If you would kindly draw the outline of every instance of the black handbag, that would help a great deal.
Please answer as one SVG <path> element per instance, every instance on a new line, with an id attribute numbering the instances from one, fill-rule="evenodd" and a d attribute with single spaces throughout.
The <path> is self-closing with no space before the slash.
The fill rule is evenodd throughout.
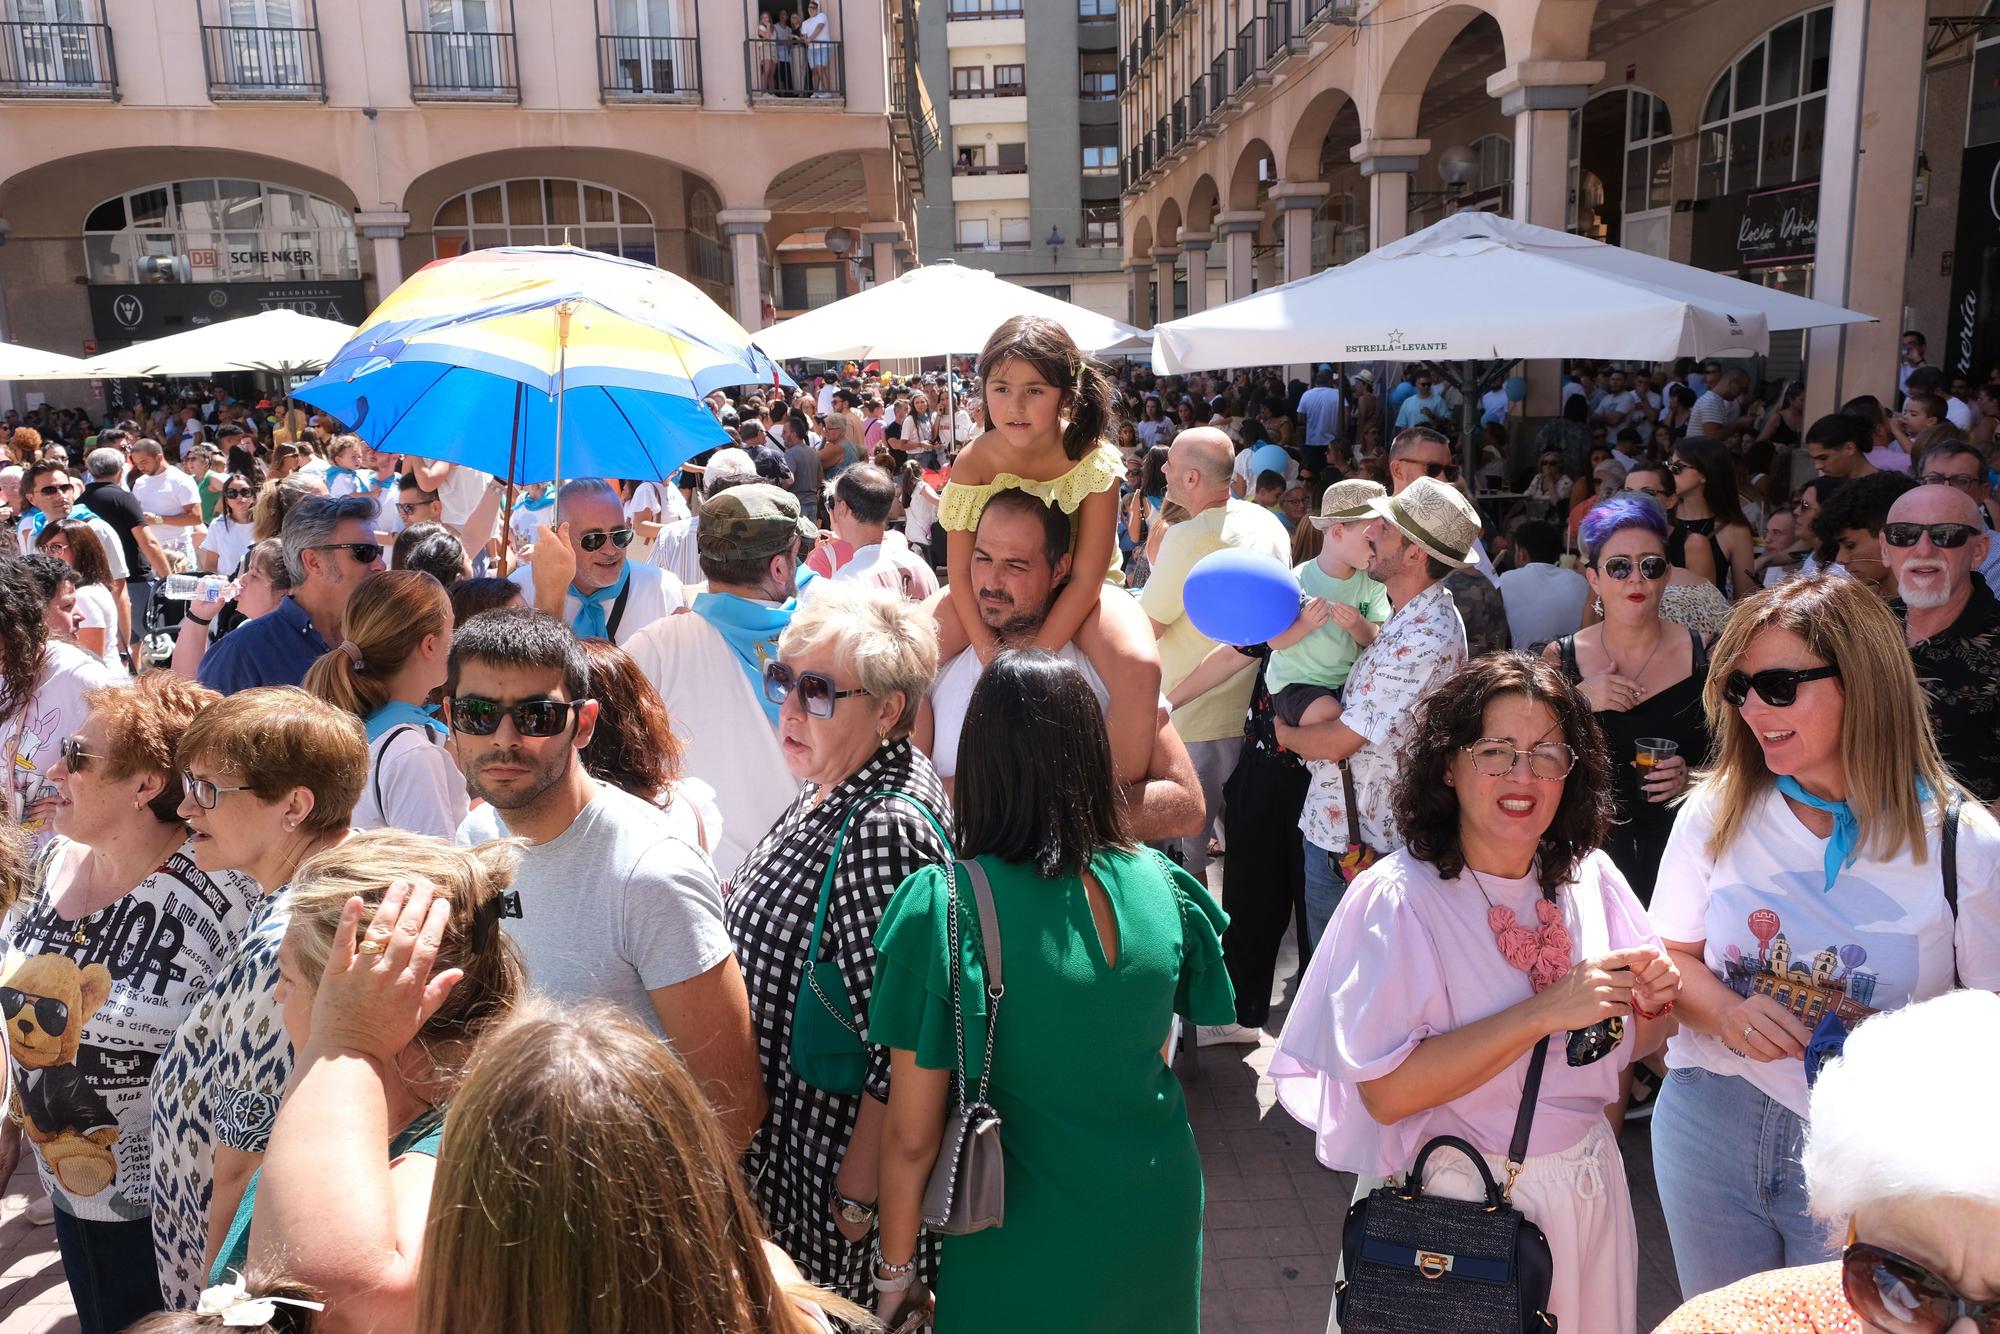
<path id="1" fill-rule="evenodd" d="M 1503 1189 L 1476 1147 L 1456 1136 L 1435 1136 L 1422 1147 L 1403 1185 L 1386 1184 L 1351 1206 L 1343 1234 L 1343 1279 L 1336 1285 L 1335 1310 L 1343 1334 L 1555 1334 L 1558 1320 L 1546 1310 L 1553 1277 L 1552 1253 L 1544 1233 L 1509 1202 L 1511 1190 L 1525 1157 L 1550 1039 L 1545 1037 L 1533 1051 L 1508 1156 L 1508 1182 Z M 1448 1147 L 1469 1157 L 1485 1186 L 1484 1201 L 1457 1201 L 1422 1194 L 1423 1171 L 1433 1152 Z"/>

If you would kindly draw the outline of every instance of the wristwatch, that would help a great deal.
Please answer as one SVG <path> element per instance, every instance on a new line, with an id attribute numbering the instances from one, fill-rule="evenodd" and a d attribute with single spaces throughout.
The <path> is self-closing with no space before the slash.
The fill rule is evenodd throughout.
<path id="1" fill-rule="evenodd" d="M 874 1204 L 862 1202 L 845 1196 L 835 1187 L 831 1193 L 831 1199 L 837 1215 L 842 1221 L 852 1225 L 862 1225 L 872 1222 L 876 1216 L 878 1210 Z"/>

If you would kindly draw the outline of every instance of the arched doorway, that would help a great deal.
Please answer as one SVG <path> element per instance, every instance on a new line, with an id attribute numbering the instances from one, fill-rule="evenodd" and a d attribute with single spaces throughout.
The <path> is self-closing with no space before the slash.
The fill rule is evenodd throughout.
<path id="1" fill-rule="evenodd" d="M 1579 110 L 1570 112 L 1569 231 L 1665 258 L 1672 208 L 1672 121 L 1664 100 L 1641 88 L 1627 87 L 1599 94 Z"/>

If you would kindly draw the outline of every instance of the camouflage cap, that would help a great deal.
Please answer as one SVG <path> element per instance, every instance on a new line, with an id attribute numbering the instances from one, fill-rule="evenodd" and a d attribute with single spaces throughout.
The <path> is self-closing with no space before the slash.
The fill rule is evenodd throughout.
<path id="1" fill-rule="evenodd" d="M 764 559 L 785 551 L 795 538 L 810 544 L 818 538 L 817 524 L 802 516 L 798 502 L 788 490 L 765 483 L 754 483 L 729 487 L 708 498 L 702 506 L 696 539 L 700 555 L 726 560 Z"/>

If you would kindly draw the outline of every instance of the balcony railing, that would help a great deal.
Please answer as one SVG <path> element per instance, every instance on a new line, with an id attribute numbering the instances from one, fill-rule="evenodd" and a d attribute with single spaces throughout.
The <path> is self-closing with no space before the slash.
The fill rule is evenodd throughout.
<path id="1" fill-rule="evenodd" d="M 203 24 L 203 52 L 211 100 L 324 100 L 325 94 L 319 34 L 316 27 L 284 28 Z"/>
<path id="2" fill-rule="evenodd" d="M 1187 100 L 1184 96 L 1175 100 L 1170 111 L 1171 142 L 1175 147 L 1184 141 L 1189 124 Z"/>
<path id="3" fill-rule="evenodd" d="M 1241 28 L 1234 43 L 1235 51 L 1234 88 L 1241 88 L 1248 80 L 1257 67 L 1256 53 L 1257 45 L 1257 20 L 1253 19 Z"/>
<path id="4" fill-rule="evenodd" d="M 974 0 L 954 0 L 948 11 L 948 20 L 1002 19 L 1021 18 L 1025 14 L 1022 5 L 1005 0 L 1000 0 L 996 3 L 978 3 Z"/>
<path id="5" fill-rule="evenodd" d="M 520 93 L 515 36 L 510 32 L 472 32 L 408 30 L 407 43 L 413 99 L 421 101 L 518 101 Z"/>
<path id="6" fill-rule="evenodd" d="M 111 29 L 103 23 L 20 21 L 0 21 L 0 96 L 116 99 L 117 79 Z"/>
<path id="7" fill-rule="evenodd" d="M 698 38 L 690 37 L 656 37 L 613 35 L 599 35 L 598 56 L 601 95 L 604 101 L 631 102 L 672 101 L 700 102 L 702 89 Z"/>
<path id="8" fill-rule="evenodd" d="M 1155 48 L 1156 26 L 1155 21 L 1149 18 L 1141 29 L 1140 38 L 1140 51 L 1142 59 L 1149 58 L 1153 53 Z"/>
<path id="9" fill-rule="evenodd" d="M 1186 99 L 1189 132 L 1194 132 L 1207 118 L 1207 74 L 1195 76 Z"/>
<path id="10" fill-rule="evenodd" d="M 954 247 L 957 252 L 966 253 L 1012 251 L 1025 251 L 1031 248 L 1033 242 L 1026 240 L 990 240 L 979 242 L 957 242 Z"/>
<path id="11" fill-rule="evenodd" d="M 967 99 L 983 99 L 1025 96 L 1025 83 L 1020 83 L 997 84 L 992 87 L 953 87 L 949 95 L 953 100 Z"/>
<path id="12" fill-rule="evenodd" d="M 1026 174 L 1028 170 L 1026 162 L 990 165 L 965 163 L 954 163 L 952 171 L 953 176 L 989 176 Z"/>
<path id="13" fill-rule="evenodd" d="M 1266 67 L 1275 65 L 1290 51 L 1292 0 L 1267 0 L 1268 8 L 1262 21 L 1265 27 L 1264 62 Z"/>
<path id="14" fill-rule="evenodd" d="M 844 64 L 841 41 L 783 42 L 772 39 L 751 39 L 745 43 L 749 89 L 755 97 L 836 99 L 844 97 Z"/>
<path id="15" fill-rule="evenodd" d="M 1211 88 L 1211 111 L 1220 111 L 1234 85 L 1230 82 L 1229 69 L 1229 54 L 1226 49 L 1212 59 L 1207 77 Z"/>

